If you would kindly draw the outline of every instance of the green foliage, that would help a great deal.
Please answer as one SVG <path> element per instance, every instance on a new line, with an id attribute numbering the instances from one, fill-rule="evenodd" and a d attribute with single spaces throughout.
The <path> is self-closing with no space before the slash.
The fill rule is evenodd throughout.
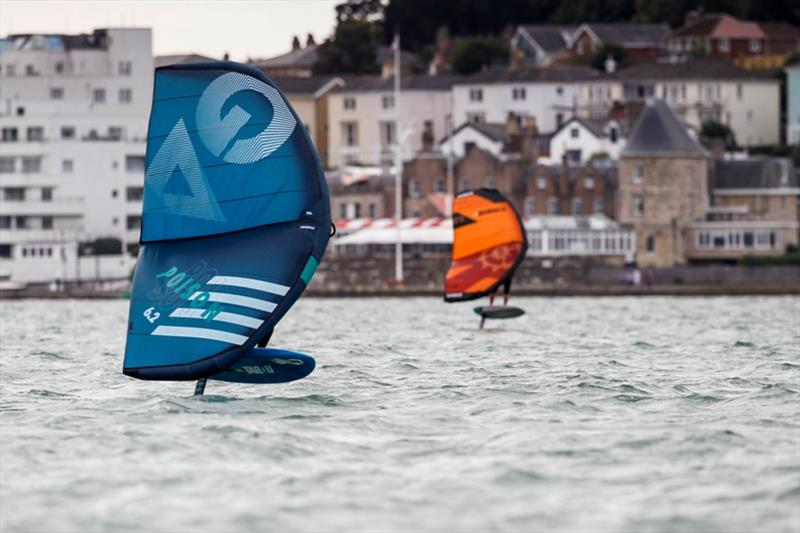
<path id="1" fill-rule="evenodd" d="M 480 71 L 483 67 L 491 65 L 495 59 L 506 59 L 510 56 L 508 46 L 501 40 L 496 38 L 479 36 L 477 37 L 469 37 L 458 41 L 454 44 L 451 56 L 451 67 L 454 73 L 464 75 L 468 75 Z"/>
<path id="2" fill-rule="evenodd" d="M 122 244 L 121 240 L 113 237 L 102 237 L 91 241 L 79 243 L 79 256 L 100 255 L 116 255 L 122 253 Z"/>
<path id="3" fill-rule="evenodd" d="M 348 0 L 335 6 L 337 22 L 354 20 L 363 21 L 367 20 L 372 21 L 382 18 L 383 14 L 383 6 L 380 0 Z"/>
<path id="4" fill-rule="evenodd" d="M 129 255 L 136 257 L 138 255 L 140 247 L 139 243 L 128 243 L 126 248 Z"/>
<path id="5" fill-rule="evenodd" d="M 793 65 L 800 64 L 800 51 L 796 50 L 788 54 L 784 62 L 784 66 L 787 67 Z"/>
<path id="6" fill-rule="evenodd" d="M 382 33 L 379 26 L 365 20 L 347 20 L 338 23 L 335 29 L 333 37 L 326 40 L 318 49 L 318 57 L 313 67 L 314 74 L 376 74 L 380 72 L 380 66 L 377 62 L 376 52 L 382 40 Z"/>
<path id="7" fill-rule="evenodd" d="M 605 160 L 610 159 L 610 155 L 608 152 L 604 151 L 599 151 L 591 154 L 589 159 L 591 160 L 589 161 L 600 160 Z"/>
<path id="8" fill-rule="evenodd" d="M 590 60 L 590 65 L 597 70 L 604 71 L 605 69 L 605 62 L 610 55 L 617 63 L 617 68 L 623 68 L 627 65 L 629 61 L 627 52 L 624 47 L 615 43 L 605 43 L 599 47 Z"/>
<path id="9" fill-rule="evenodd" d="M 795 166 L 800 167 L 800 145 L 786 145 L 777 144 L 773 145 L 754 145 L 748 147 L 748 152 L 753 155 L 776 157 L 787 157 L 791 158 Z"/>
<path id="10" fill-rule="evenodd" d="M 715 120 L 708 120 L 702 123 L 700 136 L 707 148 L 711 140 L 716 139 L 721 139 L 724 141 L 726 150 L 733 150 L 737 148 L 737 145 L 734 133 L 731 128 L 727 125 Z"/>

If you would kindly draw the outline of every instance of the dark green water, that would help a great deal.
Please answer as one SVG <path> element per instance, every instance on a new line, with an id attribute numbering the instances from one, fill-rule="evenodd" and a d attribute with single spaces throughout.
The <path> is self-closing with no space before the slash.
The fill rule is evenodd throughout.
<path id="1" fill-rule="evenodd" d="M 272 345 L 311 353 L 318 359 L 317 371 L 301 382 L 276 387 L 209 383 L 204 398 L 192 398 L 193 383 L 142 383 L 120 374 L 127 301 L 29 301 L 0 303 L 0 531 L 18 531 L 697 531 L 800 532 L 800 298 L 517 298 L 512 302 L 528 311 L 521 319 L 493 322 L 480 332 L 470 304 L 447 305 L 435 299 L 302 299 L 276 330 Z"/>

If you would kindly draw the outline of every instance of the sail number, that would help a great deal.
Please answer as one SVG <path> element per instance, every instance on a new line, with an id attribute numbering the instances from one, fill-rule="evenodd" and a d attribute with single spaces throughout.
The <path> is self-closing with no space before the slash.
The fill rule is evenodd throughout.
<path id="1" fill-rule="evenodd" d="M 205 309 L 200 318 L 207 320 L 211 320 L 219 314 L 224 308 L 218 303 L 213 303 L 209 306 L 210 294 L 206 291 L 198 291 L 204 284 L 196 282 L 194 278 L 188 276 L 186 272 L 180 271 L 176 266 L 172 266 L 167 270 L 156 275 L 156 279 L 163 278 L 167 278 L 166 287 L 175 293 L 179 298 L 189 301 L 191 307 L 196 308 Z"/>

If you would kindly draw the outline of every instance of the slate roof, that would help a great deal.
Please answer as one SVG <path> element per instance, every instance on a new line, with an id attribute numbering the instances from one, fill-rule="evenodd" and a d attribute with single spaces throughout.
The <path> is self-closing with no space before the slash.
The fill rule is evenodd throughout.
<path id="1" fill-rule="evenodd" d="M 308 77 L 272 76 L 271 78 L 276 85 L 285 93 L 290 94 L 305 94 L 312 95 L 322 88 L 331 81 L 337 79 L 342 80 L 335 76 L 312 76 Z"/>
<path id="2" fill-rule="evenodd" d="M 311 68 L 316 61 L 318 56 L 317 45 L 310 45 L 303 48 L 299 48 L 290 52 L 269 58 L 263 59 L 256 59 L 251 62 L 258 68 L 275 68 L 304 67 Z"/>
<path id="3" fill-rule="evenodd" d="M 570 36 L 574 33 L 577 28 L 576 26 L 544 25 L 523 25 L 518 28 L 528 35 L 527 36 L 538 44 L 546 53 L 553 53 L 567 48 Z"/>
<path id="4" fill-rule="evenodd" d="M 455 84 L 502 83 L 567 82 L 599 78 L 599 73 L 591 67 L 567 65 L 554 65 L 547 67 L 532 67 L 512 70 L 508 69 L 491 69 L 479 72 L 455 82 Z"/>
<path id="5" fill-rule="evenodd" d="M 668 157 L 675 156 L 698 157 L 708 157 L 708 152 L 689 136 L 685 128 L 665 102 L 659 99 L 649 99 L 640 114 L 638 119 L 631 132 L 625 147 L 621 152 L 621 156 L 657 156 Z"/>
<path id="6" fill-rule="evenodd" d="M 720 80 L 751 80 L 756 79 L 775 80 L 769 73 L 758 72 L 741 69 L 730 62 L 724 60 L 708 59 L 688 59 L 684 61 L 672 62 L 657 62 L 653 61 L 636 63 L 627 68 L 618 71 L 612 74 L 602 74 L 602 77 L 623 80 L 642 80 L 646 81 L 659 80 L 705 80 L 709 79 Z"/>
<path id="7" fill-rule="evenodd" d="M 392 91 L 394 88 L 394 76 L 384 77 L 374 75 L 372 76 L 340 76 L 345 82 L 344 86 L 337 89 L 340 92 L 367 92 L 374 91 L 379 92 Z M 456 76 L 407 75 L 401 77 L 401 90 L 449 91 L 454 83 L 454 82 L 462 78 Z"/>
<path id="8" fill-rule="evenodd" d="M 792 168 L 791 162 L 784 158 L 764 158 L 762 159 L 734 160 L 716 160 L 712 187 L 718 189 L 757 189 L 780 188 L 798 188 L 798 179 Z"/>
<path id="9" fill-rule="evenodd" d="M 666 24 L 640 24 L 618 23 L 589 23 L 582 26 L 591 30 L 602 43 L 614 43 L 629 47 L 660 45 L 666 42 L 670 35 L 670 27 Z"/>

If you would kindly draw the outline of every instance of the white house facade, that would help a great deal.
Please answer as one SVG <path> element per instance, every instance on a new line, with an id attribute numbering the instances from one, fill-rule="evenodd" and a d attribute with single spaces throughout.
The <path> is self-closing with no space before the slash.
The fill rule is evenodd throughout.
<path id="1" fill-rule="evenodd" d="M 153 80 L 153 61 L 150 29 L 104 29 L 81 35 L 14 35 L 0 39 L 0 127 L 0 275 L 22 282 L 47 282 L 55 279 L 74 280 L 81 270 L 77 255 L 77 242 L 112 236 L 133 250 L 139 241 L 147 127 Z M 134 259 L 123 253 L 115 262 L 103 261 L 103 278 L 128 275 Z M 100 276 L 99 260 L 95 271 L 87 273 L 85 268 L 80 276 Z"/>
<path id="2" fill-rule="evenodd" d="M 603 120 L 581 119 L 577 117 L 572 117 L 558 130 L 550 137 L 550 158 L 557 163 L 566 157 L 568 161 L 575 163 L 585 163 L 594 157 L 600 156 L 618 161 L 620 152 L 625 144 L 622 128 L 619 122 L 615 120 Z"/>

